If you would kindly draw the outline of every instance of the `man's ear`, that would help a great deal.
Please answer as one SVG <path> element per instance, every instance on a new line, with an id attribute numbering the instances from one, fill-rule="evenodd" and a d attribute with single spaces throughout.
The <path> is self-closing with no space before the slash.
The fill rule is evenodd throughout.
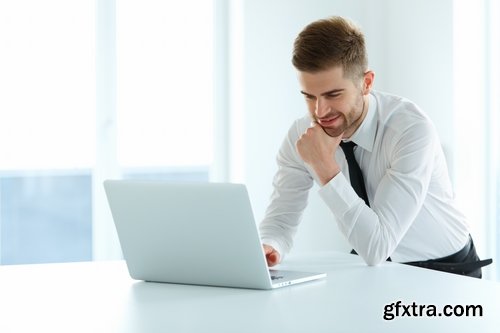
<path id="1" fill-rule="evenodd" d="M 374 80 L 374 72 L 370 70 L 368 70 L 368 71 L 364 73 L 363 84 L 363 93 L 364 95 L 368 95 L 372 89 Z"/>

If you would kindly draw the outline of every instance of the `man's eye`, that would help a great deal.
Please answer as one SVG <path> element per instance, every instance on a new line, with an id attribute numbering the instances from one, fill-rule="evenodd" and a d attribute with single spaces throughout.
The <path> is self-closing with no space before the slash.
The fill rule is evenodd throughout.
<path id="1" fill-rule="evenodd" d="M 310 95 L 304 95 L 305 99 L 310 100 L 315 100 L 315 97 Z"/>
<path id="2" fill-rule="evenodd" d="M 335 98 L 341 95 L 339 94 L 328 94 L 327 97 L 330 98 Z"/>

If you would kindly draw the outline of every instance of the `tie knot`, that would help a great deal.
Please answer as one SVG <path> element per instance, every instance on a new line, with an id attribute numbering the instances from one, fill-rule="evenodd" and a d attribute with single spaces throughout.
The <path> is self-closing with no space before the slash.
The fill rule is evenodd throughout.
<path id="1" fill-rule="evenodd" d="M 354 147 L 358 145 L 352 141 L 347 141 L 349 142 L 343 141 L 341 141 L 340 144 L 341 147 L 345 153 L 352 152 Z"/>

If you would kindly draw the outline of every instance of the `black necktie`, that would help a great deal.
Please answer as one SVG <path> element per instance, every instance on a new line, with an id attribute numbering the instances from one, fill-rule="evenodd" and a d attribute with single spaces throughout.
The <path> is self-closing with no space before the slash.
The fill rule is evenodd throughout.
<path id="1" fill-rule="evenodd" d="M 346 157 L 348 163 L 350 180 L 351 185 L 360 198 L 364 200 L 367 206 L 369 206 L 369 203 L 362 173 L 358 163 L 355 158 L 353 148 L 357 145 L 351 141 L 347 142 L 341 141 L 340 145 L 343 150 Z"/>

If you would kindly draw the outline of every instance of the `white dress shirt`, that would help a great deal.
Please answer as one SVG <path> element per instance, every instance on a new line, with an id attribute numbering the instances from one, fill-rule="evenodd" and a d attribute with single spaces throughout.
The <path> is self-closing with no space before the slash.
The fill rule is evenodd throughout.
<path id="1" fill-rule="evenodd" d="M 445 157 L 436 131 L 430 119 L 414 104 L 407 99 L 374 91 L 369 96 L 369 108 L 364 121 L 350 139 L 357 144 L 354 153 L 363 173 L 370 206 L 366 205 L 350 185 L 348 167 L 343 151 L 339 147 L 334 156 L 342 171 L 319 190 L 320 195 L 333 214 L 332 223 L 336 222 L 350 244 L 368 265 L 375 265 L 389 258 L 396 263 L 441 258 L 459 251 L 468 241 L 469 229 L 465 218 L 457 208 L 448 173 Z M 281 255 L 285 255 L 291 250 L 293 239 L 308 199 L 308 193 L 314 181 L 321 185 L 312 168 L 305 164 L 296 150 L 295 143 L 311 124 L 311 119 L 308 115 L 295 121 L 284 140 L 277 157 L 278 169 L 273 182 L 274 189 L 266 215 L 260 226 L 260 233 L 263 243 L 273 246 Z"/>

